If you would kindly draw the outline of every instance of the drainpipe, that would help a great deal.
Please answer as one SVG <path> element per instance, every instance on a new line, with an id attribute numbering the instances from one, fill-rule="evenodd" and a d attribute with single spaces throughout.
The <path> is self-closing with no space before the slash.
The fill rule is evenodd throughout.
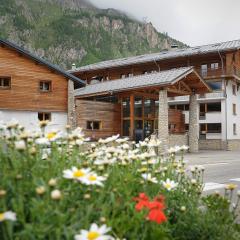
<path id="1" fill-rule="evenodd" d="M 228 134 L 228 126 L 227 111 L 228 107 L 227 109 L 227 99 L 226 84 L 226 80 L 224 80 L 224 89 L 225 105 L 225 137 L 226 143 L 225 150 L 227 150 Z M 222 71 L 222 75 L 224 75 L 224 66 L 223 59 L 219 50 L 218 49 L 218 53 L 221 60 Z"/>

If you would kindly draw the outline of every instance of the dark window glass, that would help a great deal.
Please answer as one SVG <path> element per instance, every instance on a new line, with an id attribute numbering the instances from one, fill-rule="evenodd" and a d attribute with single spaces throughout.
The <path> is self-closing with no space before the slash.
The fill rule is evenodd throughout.
<path id="1" fill-rule="evenodd" d="M 123 120 L 123 136 L 130 136 L 130 120 Z"/>
<path id="2" fill-rule="evenodd" d="M 217 103 L 208 103 L 207 106 L 207 112 L 221 112 L 221 103 L 219 102 Z"/>
<path id="3" fill-rule="evenodd" d="M 236 85 L 234 83 L 232 86 L 232 91 L 233 95 L 236 95 Z"/>
<path id="4" fill-rule="evenodd" d="M 87 121 L 87 129 L 90 130 L 99 130 L 101 127 L 101 122 L 99 121 Z"/>
<path id="5" fill-rule="evenodd" d="M 38 113 L 38 117 L 39 121 L 47 121 L 45 120 L 51 121 L 51 113 Z"/>
<path id="6" fill-rule="evenodd" d="M 123 99 L 123 103 L 122 101 L 123 107 L 122 105 L 123 109 L 123 116 L 124 118 L 129 117 L 130 117 L 130 98 L 127 98 Z"/>
<path id="7" fill-rule="evenodd" d="M 145 100 L 144 101 L 144 113 L 145 117 L 150 118 L 154 117 L 154 100 L 147 99 Z"/>
<path id="8" fill-rule="evenodd" d="M 40 87 L 40 91 L 46 92 L 51 91 L 51 82 L 49 81 L 41 81 L 39 87 Z"/>
<path id="9" fill-rule="evenodd" d="M 210 133 L 221 133 L 221 123 L 211 123 L 207 124 L 207 132 Z"/>
<path id="10" fill-rule="evenodd" d="M 186 104 L 185 107 L 185 111 L 189 111 L 189 104 Z"/>
<path id="11" fill-rule="evenodd" d="M 213 82 L 209 81 L 207 82 L 210 87 L 214 90 L 222 90 L 222 82 L 220 81 L 211 81 Z"/>
<path id="12" fill-rule="evenodd" d="M 237 135 L 237 128 L 235 122 L 233 125 L 233 135 Z"/>
<path id="13" fill-rule="evenodd" d="M 184 110 L 184 105 L 180 104 L 182 105 L 177 105 L 177 109 L 180 110 Z"/>
<path id="14" fill-rule="evenodd" d="M 169 108 L 172 109 L 176 109 L 176 105 L 169 105 Z"/>
<path id="15" fill-rule="evenodd" d="M 0 77 L 0 88 L 10 88 L 11 84 L 11 78 L 9 77 Z"/>
<path id="16" fill-rule="evenodd" d="M 142 98 L 136 97 L 135 96 L 134 109 L 135 117 L 142 117 L 143 113 L 142 115 Z"/>

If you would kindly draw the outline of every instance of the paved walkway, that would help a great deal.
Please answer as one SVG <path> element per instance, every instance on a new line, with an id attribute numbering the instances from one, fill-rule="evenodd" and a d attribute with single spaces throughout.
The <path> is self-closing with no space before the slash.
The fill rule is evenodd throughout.
<path id="1" fill-rule="evenodd" d="M 204 190 L 207 194 L 217 190 L 224 194 L 224 188 L 226 184 L 232 183 L 238 186 L 234 197 L 236 200 L 236 194 L 237 190 L 240 190 L 240 151 L 200 151 L 199 153 L 193 154 L 186 154 L 185 159 L 187 162 L 188 167 L 196 165 L 203 165 L 205 168 L 204 181 L 205 185 Z"/>

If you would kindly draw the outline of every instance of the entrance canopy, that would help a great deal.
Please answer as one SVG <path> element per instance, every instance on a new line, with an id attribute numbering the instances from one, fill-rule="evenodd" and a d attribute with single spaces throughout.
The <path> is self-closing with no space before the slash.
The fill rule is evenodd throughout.
<path id="1" fill-rule="evenodd" d="M 146 74 L 121 79 L 106 81 L 98 83 L 88 85 L 85 87 L 75 90 L 75 97 L 80 98 L 84 98 L 103 95 L 110 95 L 118 93 L 133 91 L 146 91 L 153 94 L 158 92 L 162 89 L 166 89 L 169 97 L 185 95 L 189 95 L 193 93 L 201 94 L 211 92 L 211 88 L 207 84 L 201 77 L 194 69 L 193 67 L 184 67 L 180 68 L 157 72 L 156 73 Z"/>

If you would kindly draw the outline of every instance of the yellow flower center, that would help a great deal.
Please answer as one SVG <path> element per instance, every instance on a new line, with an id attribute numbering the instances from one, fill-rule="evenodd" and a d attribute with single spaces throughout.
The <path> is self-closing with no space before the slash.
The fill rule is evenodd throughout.
<path id="1" fill-rule="evenodd" d="M 85 174 L 83 171 L 79 170 L 78 170 L 74 172 L 73 175 L 75 178 L 79 178 L 84 176 Z"/>
<path id="2" fill-rule="evenodd" d="M 101 235 L 97 232 L 92 231 L 90 232 L 89 232 L 87 236 L 88 238 L 88 240 L 92 240 L 96 239 Z"/>
<path id="3" fill-rule="evenodd" d="M 0 213 L 0 221 L 3 221 L 4 219 L 4 213 Z"/>
<path id="4" fill-rule="evenodd" d="M 170 189 L 171 188 L 171 184 L 167 183 L 166 182 L 165 187 L 166 189 Z"/>
<path id="5" fill-rule="evenodd" d="M 48 140 L 50 140 L 56 136 L 56 132 L 51 132 L 47 134 L 47 136 Z"/>
<path id="6" fill-rule="evenodd" d="M 96 181 L 97 179 L 97 177 L 93 175 L 92 175 L 87 178 L 91 181 Z"/>

